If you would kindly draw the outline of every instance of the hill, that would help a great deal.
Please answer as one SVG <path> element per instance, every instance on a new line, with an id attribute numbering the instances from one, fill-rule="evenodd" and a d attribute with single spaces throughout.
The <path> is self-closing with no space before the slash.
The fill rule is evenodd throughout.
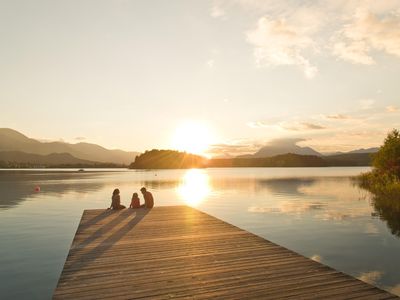
<path id="1" fill-rule="evenodd" d="M 85 143 L 79 143 L 73 144 L 61 142 L 41 142 L 28 137 L 17 131 L 7 128 L 0 128 L 0 152 L 9 151 L 14 151 L 40 155 L 47 155 L 55 153 L 67 153 L 78 159 L 106 163 L 124 164 L 127 165 L 140 153 L 137 152 L 128 152 L 120 150 L 110 150 L 95 144 Z"/>
<path id="2" fill-rule="evenodd" d="M 332 155 L 324 157 L 325 161 L 331 166 L 369 166 L 372 164 L 372 160 L 373 154 L 371 153 L 365 152 L 367 153 L 359 152 L 354 152 L 352 153 L 347 153 L 335 155 Z"/>
<path id="3" fill-rule="evenodd" d="M 17 151 L 2 151 L 0 154 L 0 161 L 4 163 L 5 162 L 25 164 L 30 164 L 39 166 L 40 165 L 44 165 L 48 166 L 50 165 L 73 164 L 81 164 L 94 165 L 95 162 L 84 160 L 79 159 L 74 157 L 68 153 L 54 153 L 47 155 L 41 155 L 28 153 Z"/>
<path id="4" fill-rule="evenodd" d="M 171 150 L 161 150 L 153 149 L 142 154 L 136 157 L 134 162 L 130 166 L 129 168 L 134 169 L 174 169 L 197 168 L 201 168 L 206 166 L 207 159 L 203 157 L 197 155 Z"/>
<path id="5" fill-rule="evenodd" d="M 208 162 L 207 167 L 324 167 L 329 166 L 325 159 L 319 156 L 311 155 L 301 155 L 289 153 L 271 157 L 255 158 L 244 158 L 222 159 L 210 159 Z"/>

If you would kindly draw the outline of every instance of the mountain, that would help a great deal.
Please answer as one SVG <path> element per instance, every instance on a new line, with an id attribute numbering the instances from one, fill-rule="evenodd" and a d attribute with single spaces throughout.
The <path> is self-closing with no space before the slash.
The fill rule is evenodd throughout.
<path id="1" fill-rule="evenodd" d="M 28 163 L 32 165 L 47 165 L 45 166 L 54 165 L 62 165 L 66 164 L 77 165 L 81 164 L 82 165 L 92 165 L 96 164 L 95 162 L 86 160 L 79 159 L 75 157 L 68 153 L 54 153 L 47 155 L 41 155 L 28 153 L 17 151 L 2 151 L 0 154 L 0 161 L 9 162 Z"/>
<path id="2" fill-rule="evenodd" d="M 6 128 L 0 128 L 0 151 L 17 151 L 34 154 L 43 155 L 47 155 L 55 153 L 67 153 L 78 159 L 105 163 L 126 164 L 126 165 L 131 163 L 139 153 L 137 152 L 128 152 L 120 150 L 110 150 L 95 144 L 85 143 L 81 143 L 73 144 L 61 142 L 41 142 L 31 138 L 29 138 L 21 133 L 12 129 Z"/>
<path id="3" fill-rule="evenodd" d="M 327 156 L 332 156 L 348 154 L 364 154 L 366 153 L 371 154 L 375 153 L 379 151 L 379 147 L 373 147 L 369 148 L 362 148 L 346 152 L 337 151 L 335 152 L 323 152 L 322 155 Z"/>
<path id="4" fill-rule="evenodd" d="M 375 153 L 379 151 L 379 147 L 374 147 L 370 148 L 365 148 L 365 149 L 363 148 L 347 152 L 348 154 L 365 153 Z"/>
<path id="5" fill-rule="evenodd" d="M 286 154 L 291 153 L 289 154 L 306 155 L 322 156 L 322 154 L 309 147 L 302 147 L 297 145 L 296 143 L 302 141 L 301 139 L 277 139 L 279 140 L 274 140 L 265 146 L 261 148 L 255 153 L 251 155 L 242 155 L 237 158 L 262 158 L 269 157 Z"/>

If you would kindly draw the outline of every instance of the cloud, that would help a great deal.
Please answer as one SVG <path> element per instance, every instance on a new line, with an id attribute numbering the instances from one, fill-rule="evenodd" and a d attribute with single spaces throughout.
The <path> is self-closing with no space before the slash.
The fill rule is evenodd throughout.
<path id="1" fill-rule="evenodd" d="M 362 273 L 356 278 L 362 281 L 366 282 L 370 284 L 376 284 L 378 280 L 382 277 L 383 273 L 384 272 L 378 271 L 372 271 L 368 272 Z"/>
<path id="2" fill-rule="evenodd" d="M 293 131 L 298 131 L 317 130 L 325 129 L 328 128 L 322 125 L 308 122 L 291 122 L 293 123 L 288 122 L 290 123 L 285 123 L 281 124 L 281 127 L 286 130 Z"/>
<path id="3" fill-rule="evenodd" d="M 333 54 L 342 59 L 354 63 L 370 65 L 375 63 L 374 59 L 371 55 L 371 51 L 380 51 L 400 57 L 400 15 L 391 15 L 380 17 L 364 8 L 360 8 L 356 12 L 351 22 L 343 25 L 333 38 Z"/>
<path id="4" fill-rule="evenodd" d="M 210 68 L 214 68 L 215 62 L 213 59 L 209 59 L 206 63 L 206 65 Z"/>
<path id="5" fill-rule="evenodd" d="M 325 129 L 328 128 L 322 125 L 310 122 L 303 121 L 297 122 L 299 121 L 279 121 L 274 123 L 266 121 L 252 121 L 247 123 L 247 127 L 248 126 L 252 128 L 272 128 L 274 127 L 282 130 L 291 131 L 301 131 L 318 130 Z"/>
<path id="6" fill-rule="evenodd" d="M 210 15 L 214 18 L 224 18 L 226 16 L 226 12 L 225 11 L 221 6 L 216 3 L 215 2 L 211 8 L 211 10 Z"/>
<path id="7" fill-rule="evenodd" d="M 246 32 L 246 41 L 253 46 L 253 54 L 258 67 L 284 66 L 298 66 L 307 78 L 314 78 L 320 70 L 313 59 L 313 55 L 323 53 L 354 64 L 371 65 L 376 63 L 374 55 L 383 53 L 400 57 L 400 8 L 398 0 L 324 0 L 306 1 L 284 0 L 236 0 L 234 1 L 214 1 L 211 8 L 212 15 L 216 17 L 225 17 L 230 13 L 235 14 L 239 11 L 241 16 L 245 13 L 252 17 L 257 16 L 256 25 Z"/>
<path id="8" fill-rule="evenodd" d="M 326 115 L 325 118 L 335 120 L 341 120 L 350 119 L 350 116 L 341 114 L 334 114 L 330 115 Z"/>
<path id="9" fill-rule="evenodd" d="M 228 157 L 241 155 L 253 153 L 259 150 L 259 148 L 264 145 L 256 141 L 238 140 L 239 141 L 234 141 L 230 143 L 225 143 L 215 144 L 211 145 L 209 150 L 207 152 L 215 157 Z"/>
<path id="10" fill-rule="evenodd" d="M 359 99 L 360 107 L 363 110 L 371 109 L 373 106 L 375 102 L 375 100 L 373 99 L 361 99 L 360 101 Z"/>
<path id="11" fill-rule="evenodd" d="M 315 44 L 313 40 L 308 34 L 308 29 L 299 27 L 289 24 L 287 20 L 283 18 L 274 20 L 266 15 L 258 20 L 256 28 L 247 32 L 247 41 L 254 46 L 254 55 L 256 63 L 259 67 L 263 67 L 285 65 L 293 65 L 298 66 L 303 70 L 304 74 L 307 78 L 314 78 L 319 70 L 305 58 L 303 51 L 315 48 Z"/>
<path id="12" fill-rule="evenodd" d="M 400 108 L 395 106 L 391 106 L 393 105 L 389 106 L 386 107 L 386 111 L 392 113 L 396 112 L 400 112 Z"/>
<path id="13" fill-rule="evenodd" d="M 276 126 L 276 125 L 268 123 L 265 121 L 251 121 L 247 123 L 247 127 L 248 126 L 252 128 L 264 128 L 269 127 Z"/>

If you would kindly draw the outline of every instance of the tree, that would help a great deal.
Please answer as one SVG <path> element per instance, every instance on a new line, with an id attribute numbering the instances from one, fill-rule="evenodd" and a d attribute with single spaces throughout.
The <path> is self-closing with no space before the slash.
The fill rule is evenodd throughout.
<path id="1" fill-rule="evenodd" d="M 386 175 L 396 180 L 400 180 L 400 133 L 397 129 L 393 129 L 386 137 L 384 143 L 379 150 L 375 155 L 373 161 L 373 165 L 378 173 Z"/>

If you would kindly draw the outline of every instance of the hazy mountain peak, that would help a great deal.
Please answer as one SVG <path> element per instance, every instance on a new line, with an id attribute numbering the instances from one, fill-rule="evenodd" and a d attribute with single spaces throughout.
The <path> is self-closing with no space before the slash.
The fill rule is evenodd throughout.
<path id="1" fill-rule="evenodd" d="M 304 139 L 288 138 L 290 139 L 280 139 L 272 140 L 253 155 L 253 157 L 259 157 L 257 158 L 265 157 L 269 157 L 289 153 L 303 155 L 312 155 L 321 156 L 321 154 L 310 147 L 302 147 L 297 145 L 298 142 L 304 141 Z"/>
<path id="2" fill-rule="evenodd" d="M 9 128 L 0 128 L 0 137 L 6 137 L 15 139 L 24 140 L 29 139 L 28 137 L 21 133 L 13 129 Z"/>
<path id="3" fill-rule="evenodd" d="M 7 128 L 0 128 L 0 151 L 19 151 L 27 153 L 42 155 L 48 155 L 54 153 L 67 153 L 79 159 L 106 163 L 127 164 L 133 162 L 138 152 L 129 152 L 121 150 L 110 150 L 98 145 L 84 142 L 73 144 L 58 141 L 54 142 L 41 142 L 29 138 L 15 130 Z"/>

